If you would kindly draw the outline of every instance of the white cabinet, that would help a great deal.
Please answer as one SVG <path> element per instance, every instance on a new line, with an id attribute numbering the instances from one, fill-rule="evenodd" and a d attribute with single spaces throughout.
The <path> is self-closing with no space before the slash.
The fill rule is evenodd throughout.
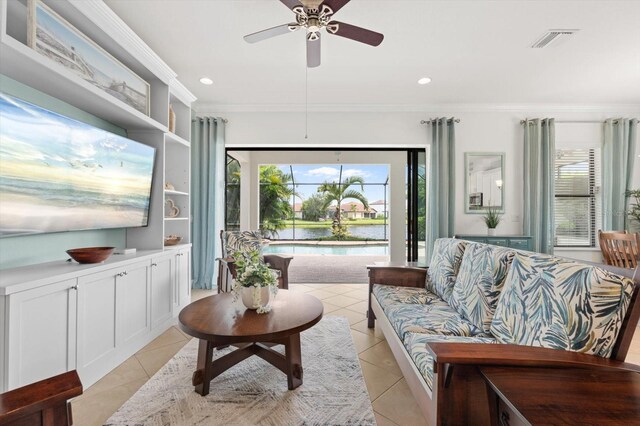
<path id="1" fill-rule="evenodd" d="M 176 249 L 144 252 L 131 256 L 113 257 L 103 264 L 93 265 L 80 265 L 64 262 L 53 262 L 37 267 L 33 266 L 4 271 L 0 276 L 0 392 L 18 387 L 77 368 L 84 387 L 88 387 L 174 324 L 179 311 L 190 302 L 190 246 L 184 246 Z"/>
<path id="2" fill-rule="evenodd" d="M 176 258 L 175 301 L 174 305 L 176 309 L 173 314 L 178 315 L 180 310 L 190 303 L 191 299 L 191 267 L 190 250 L 181 248 L 175 256 Z"/>
<path id="3" fill-rule="evenodd" d="M 174 286 L 175 278 L 175 259 L 172 252 L 163 256 L 152 259 L 151 268 L 151 322 L 153 328 L 171 318 L 173 314 Z"/>
<path id="4" fill-rule="evenodd" d="M 116 305 L 118 322 L 117 327 L 117 345 L 128 345 L 136 341 L 151 330 L 150 287 L 150 283 L 149 270 L 150 262 L 146 261 L 139 264 L 131 265 L 126 271 L 125 276 L 117 276 L 116 285 L 117 304 Z"/>
<path id="5" fill-rule="evenodd" d="M 5 340 L 7 345 L 6 373 L 2 385 L 4 389 L 8 390 L 74 369 L 76 364 L 76 279 L 70 279 L 12 295 L 7 304 L 6 320 L 8 336 Z"/>
<path id="6" fill-rule="evenodd" d="M 82 381 L 94 381 L 94 372 L 108 371 L 110 360 L 114 355 L 116 350 L 116 290 L 118 274 L 125 274 L 125 270 L 109 270 L 104 272 L 81 277 L 78 281 L 78 309 L 77 316 L 78 324 L 77 347 L 77 370 Z"/>

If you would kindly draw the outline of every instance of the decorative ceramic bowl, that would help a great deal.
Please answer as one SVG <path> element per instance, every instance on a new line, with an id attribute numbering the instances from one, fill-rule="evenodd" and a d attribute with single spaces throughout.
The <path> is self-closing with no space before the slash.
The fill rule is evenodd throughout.
<path id="1" fill-rule="evenodd" d="M 71 258 L 77 262 L 82 264 L 86 264 L 99 263 L 104 261 L 111 256 L 115 248 L 113 247 L 88 247 L 86 248 L 79 248 L 67 250 L 66 252 Z"/>
<path id="2" fill-rule="evenodd" d="M 167 246 L 169 246 L 176 245 L 182 241 L 182 237 L 180 236 L 174 235 L 170 235 L 164 238 L 164 245 Z"/>

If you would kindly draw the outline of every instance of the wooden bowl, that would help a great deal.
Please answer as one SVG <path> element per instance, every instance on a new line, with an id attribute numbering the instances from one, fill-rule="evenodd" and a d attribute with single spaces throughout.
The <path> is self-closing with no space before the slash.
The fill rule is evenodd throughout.
<path id="1" fill-rule="evenodd" d="M 176 245 L 182 241 L 182 237 L 180 236 L 166 236 L 164 240 L 164 245 L 167 246 L 171 246 Z"/>
<path id="2" fill-rule="evenodd" d="M 67 250 L 66 252 L 71 258 L 77 262 L 82 264 L 86 264 L 99 263 L 104 261 L 111 256 L 115 248 L 113 247 L 88 247 L 86 248 L 79 248 Z"/>

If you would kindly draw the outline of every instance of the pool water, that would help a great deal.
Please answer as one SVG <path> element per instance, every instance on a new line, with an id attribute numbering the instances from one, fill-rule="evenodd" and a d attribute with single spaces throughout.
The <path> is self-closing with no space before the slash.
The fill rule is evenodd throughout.
<path id="1" fill-rule="evenodd" d="M 286 244 L 278 244 L 265 246 L 263 252 L 266 254 L 302 254 L 325 255 L 389 255 L 388 245 L 308 245 Z"/>

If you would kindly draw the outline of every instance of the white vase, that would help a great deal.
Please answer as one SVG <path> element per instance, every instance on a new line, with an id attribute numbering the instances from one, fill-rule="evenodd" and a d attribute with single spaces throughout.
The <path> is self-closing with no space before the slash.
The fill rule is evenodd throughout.
<path id="1" fill-rule="evenodd" d="M 487 231 L 488 236 L 495 236 L 495 230 L 496 232 L 495 228 L 488 228 Z"/>
<path id="2" fill-rule="evenodd" d="M 270 300 L 271 294 L 269 286 L 263 287 L 242 287 L 241 291 L 241 295 L 243 303 L 248 309 L 257 309 L 263 306 L 268 305 Z M 259 293 L 260 295 L 260 303 L 256 305 L 254 302 L 254 292 Z"/>

